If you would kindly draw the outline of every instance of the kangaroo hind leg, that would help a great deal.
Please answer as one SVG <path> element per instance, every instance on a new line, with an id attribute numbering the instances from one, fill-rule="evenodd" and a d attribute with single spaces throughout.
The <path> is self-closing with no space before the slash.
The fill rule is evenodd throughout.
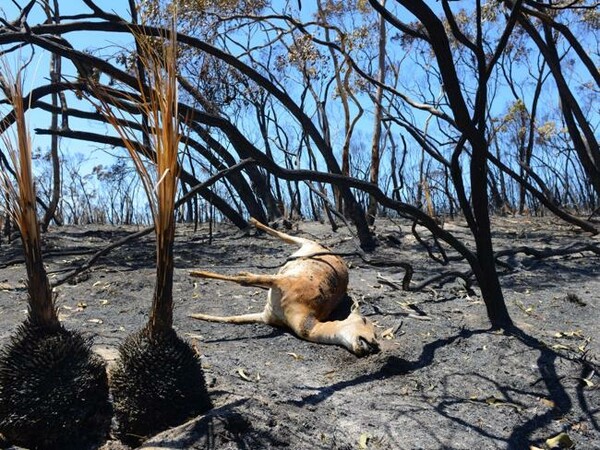
<path id="1" fill-rule="evenodd" d="M 244 286 L 254 286 L 266 288 L 272 288 L 276 283 L 279 277 L 276 275 L 263 275 L 248 273 L 241 273 L 237 275 L 225 275 L 207 271 L 194 270 L 189 273 L 190 276 L 200 278 L 207 278 L 234 282 Z"/>
<path id="2" fill-rule="evenodd" d="M 312 245 L 317 244 L 313 241 L 308 239 L 292 236 L 282 232 L 273 229 L 265 225 L 253 218 L 250 218 L 250 222 L 258 229 L 264 231 L 269 234 L 273 236 L 277 237 L 287 243 L 302 246 L 307 244 Z"/>

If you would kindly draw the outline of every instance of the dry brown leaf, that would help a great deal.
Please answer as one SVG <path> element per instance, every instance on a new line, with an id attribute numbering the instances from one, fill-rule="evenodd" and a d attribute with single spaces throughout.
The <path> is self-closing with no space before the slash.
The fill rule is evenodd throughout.
<path id="1" fill-rule="evenodd" d="M 384 339 L 390 340 L 395 338 L 394 329 L 396 327 L 391 327 L 385 330 L 381 333 L 381 337 Z"/>
<path id="2" fill-rule="evenodd" d="M 200 340 L 204 339 L 203 335 L 190 333 L 185 333 L 185 336 L 190 338 L 191 339 L 196 339 Z"/>
<path id="3" fill-rule="evenodd" d="M 594 387 L 594 383 L 590 380 L 592 379 L 585 378 L 582 378 L 582 380 L 586 385 L 588 387 Z"/>
<path id="4" fill-rule="evenodd" d="M 584 353 L 588 350 L 587 349 L 588 343 L 586 343 L 586 344 L 578 346 L 578 348 L 579 352 Z"/>
<path id="5" fill-rule="evenodd" d="M 523 302 L 519 300 L 515 300 L 515 304 L 526 314 L 529 315 L 532 313 L 533 309 L 533 307 L 526 307 Z"/>
<path id="6" fill-rule="evenodd" d="M 584 336 L 581 330 L 575 330 L 573 331 L 563 332 L 559 332 L 555 333 L 554 337 L 559 338 L 584 338 Z"/>
<path id="7" fill-rule="evenodd" d="M 502 399 L 499 398 L 494 396 L 491 396 L 487 398 L 486 397 L 485 402 L 489 405 L 494 405 L 498 404 L 505 403 Z"/>
<path id="8" fill-rule="evenodd" d="M 587 423 L 585 422 L 580 422 L 573 424 L 571 427 L 572 430 L 577 431 L 583 433 L 587 433 L 589 429 L 589 427 Z"/>
<path id="9" fill-rule="evenodd" d="M 468 398 L 471 400 L 471 401 L 485 403 L 490 406 L 500 407 L 502 406 L 506 406 L 514 408 L 521 411 L 522 407 L 515 403 L 509 402 L 505 400 L 494 395 L 489 396 L 485 398 L 481 398 L 475 395 Z"/>
<path id="10" fill-rule="evenodd" d="M 368 449 L 368 441 L 370 440 L 371 436 L 369 433 L 362 433 L 359 438 L 359 448 L 365 450 L 363 449 Z"/>
<path id="11" fill-rule="evenodd" d="M 293 352 L 288 352 L 285 354 L 287 354 L 293 357 L 295 361 L 296 360 L 300 360 L 304 359 L 304 357 Z"/>
<path id="12" fill-rule="evenodd" d="M 244 380 L 244 381 L 253 382 L 254 380 L 248 376 L 243 368 L 239 368 L 238 367 L 237 372 L 240 378 Z"/>
<path id="13" fill-rule="evenodd" d="M 563 432 L 552 438 L 546 440 L 546 444 L 550 449 L 563 448 L 571 448 L 574 446 L 574 442 L 572 440 L 568 435 L 568 434 Z"/>

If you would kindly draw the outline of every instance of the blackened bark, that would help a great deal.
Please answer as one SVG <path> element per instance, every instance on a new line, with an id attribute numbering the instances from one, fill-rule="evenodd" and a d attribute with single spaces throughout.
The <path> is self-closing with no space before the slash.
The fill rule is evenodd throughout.
<path id="1" fill-rule="evenodd" d="M 61 169 L 60 164 L 58 135 L 54 134 L 51 136 L 50 159 L 52 167 L 52 184 L 50 200 L 44 215 L 40 223 L 40 227 L 43 232 L 46 232 L 52 219 L 56 216 L 58 206 L 61 196 Z M 52 84 L 58 83 L 61 79 L 61 56 L 52 53 L 50 63 L 50 80 Z M 50 7 L 49 0 L 45 0 L 44 5 L 45 12 L 48 20 L 59 24 L 59 18 L 58 1 L 54 0 L 53 9 Z M 58 130 L 58 111 L 51 114 L 51 130 Z M 58 91 L 52 91 L 51 98 L 52 105 L 58 109 L 59 96 Z M 60 224 L 59 220 L 55 221 Z"/>
<path id="2" fill-rule="evenodd" d="M 374 126 L 371 148 L 371 156 L 370 179 L 371 183 L 378 185 L 379 181 L 380 154 L 383 110 L 382 104 L 383 98 L 383 85 L 385 82 L 385 68 L 386 46 L 387 37 L 386 36 L 386 22 L 383 17 L 380 17 L 379 30 L 378 53 L 378 75 L 377 79 L 379 83 L 376 90 L 375 99 Z M 377 212 L 377 202 L 373 196 L 369 196 L 369 201 L 367 209 L 367 220 L 369 224 L 373 225 Z M 381 0 L 382 7 L 385 7 L 385 0 Z"/>
<path id="3" fill-rule="evenodd" d="M 485 129 L 486 75 L 487 69 L 481 44 L 468 43 L 468 47 L 474 51 L 478 64 L 480 83 L 475 107 L 476 115 L 472 120 L 463 95 L 460 82 L 455 67 L 448 37 L 443 23 L 429 7 L 422 0 L 398 0 L 402 5 L 416 17 L 424 25 L 439 68 L 445 90 L 457 127 L 463 135 L 463 139 L 471 145 L 470 172 L 471 204 L 472 216 L 465 210 L 468 223 L 475 240 L 476 248 L 476 256 L 472 263 L 473 272 L 479 284 L 490 322 L 493 328 L 511 328 L 512 321 L 507 310 L 495 265 L 489 214 L 489 204 L 487 186 L 487 165 L 488 145 L 485 138 Z M 459 160 L 462 144 L 455 151 L 452 163 L 453 178 L 456 183 L 461 175 Z M 464 200 L 460 206 L 468 206 Z M 376 0 L 368 0 L 372 5 Z"/>
<path id="4" fill-rule="evenodd" d="M 550 26 L 546 23 L 542 24 L 544 35 L 544 39 L 525 15 L 521 14 L 518 19 L 519 23 L 532 39 L 544 57 L 555 81 L 561 101 L 565 121 L 576 151 L 589 181 L 592 185 L 597 196 L 600 196 L 600 146 L 597 139 L 580 106 L 573 95 L 569 86 L 563 75 L 558 54 Z"/>

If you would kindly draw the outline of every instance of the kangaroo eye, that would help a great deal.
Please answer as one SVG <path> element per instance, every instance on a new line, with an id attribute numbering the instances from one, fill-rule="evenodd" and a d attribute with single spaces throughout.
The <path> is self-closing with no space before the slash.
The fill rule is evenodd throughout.
<path id="1" fill-rule="evenodd" d="M 366 318 L 364 318 L 363 316 L 362 320 L 364 325 L 365 324 L 366 326 L 367 322 Z"/>

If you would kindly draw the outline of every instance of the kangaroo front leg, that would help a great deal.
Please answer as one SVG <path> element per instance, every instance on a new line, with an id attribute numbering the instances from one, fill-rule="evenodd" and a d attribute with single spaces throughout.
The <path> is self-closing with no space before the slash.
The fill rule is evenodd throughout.
<path id="1" fill-rule="evenodd" d="M 212 322 L 228 323 L 239 324 L 244 324 L 267 323 L 266 316 L 264 312 L 259 313 L 253 313 L 240 315 L 228 316 L 217 316 L 199 313 L 190 314 L 190 317 L 195 319 Z"/>
<path id="2" fill-rule="evenodd" d="M 328 344 L 341 345 L 346 347 L 337 334 L 337 327 L 331 322 L 320 322 L 313 314 L 303 311 L 288 311 L 286 315 L 288 321 L 288 325 L 294 332 L 297 336 L 306 340 L 317 343 Z"/>
<path id="3" fill-rule="evenodd" d="M 254 286 L 268 288 L 273 287 L 278 279 L 278 275 L 261 275 L 249 273 L 241 273 L 237 275 L 224 275 L 212 272 L 204 271 L 195 271 L 190 271 L 190 277 L 207 278 L 234 282 L 244 286 Z"/>

